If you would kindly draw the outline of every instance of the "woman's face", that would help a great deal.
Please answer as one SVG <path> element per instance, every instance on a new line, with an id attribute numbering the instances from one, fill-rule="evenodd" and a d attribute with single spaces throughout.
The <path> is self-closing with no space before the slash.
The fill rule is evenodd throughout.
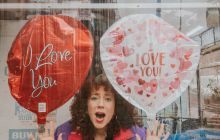
<path id="1" fill-rule="evenodd" d="M 95 89 L 93 89 L 89 98 L 88 99 L 88 112 L 90 119 L 91 120 L 93 124 L 96 129 L 105 129 L 107 125 L 111 120 L 114 114 L 115 110 L 115 100 L 114 93 L 113 93 L 110 91 L 105 91 L 104 86 L 100 86 L 97 90 Z"/>

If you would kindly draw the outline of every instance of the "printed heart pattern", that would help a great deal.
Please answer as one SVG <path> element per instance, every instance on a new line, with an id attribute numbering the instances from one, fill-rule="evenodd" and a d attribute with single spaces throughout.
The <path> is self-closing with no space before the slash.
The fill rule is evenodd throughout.
<path id="1" fill-rule="evenodd" d="M 198 64 L 200 55 L 200 46 L 163 20 L 153 15 L 140 14 L 138 15 L 131 15 L 123 18 L 118 21 L 109 28 L 102 37 L 100 43 L 101 60 L 106 74 L 108 78 L 114 87 L 123 97 L 134 105 L 146 111 L 148 115 L 155 115 L 157 112 L 176 100 L 187 87 L 191 81 Z"/>

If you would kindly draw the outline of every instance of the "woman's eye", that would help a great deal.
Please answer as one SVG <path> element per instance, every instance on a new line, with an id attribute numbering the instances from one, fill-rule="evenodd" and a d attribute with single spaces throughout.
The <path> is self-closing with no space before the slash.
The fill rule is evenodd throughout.
<path id="1" fill-rule="evenodd" d="M 95 96 L 92 96 L 91 99 L 92 100 L 96 100 L 99 99 Z"/>
<path id="2" fill-rule="evenodd" d="M 111 98 L 106 98 L 106 101 L 111 101 Z"/>

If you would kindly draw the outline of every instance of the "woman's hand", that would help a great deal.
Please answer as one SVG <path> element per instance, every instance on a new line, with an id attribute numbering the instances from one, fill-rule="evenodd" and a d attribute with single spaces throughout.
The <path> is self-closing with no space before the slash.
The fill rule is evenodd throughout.
<path id="1" fill-rule="evenodd" d="M 164 131 L 164 124 L 158 124 L 160 123 L 156 120 L 154 123 L 154 126 L 152 131 L 150 131 L 149 127 L 146 131 L 146 140 L 160 140 L 161 137 Z M 167 140 L 170 134 L 169 135 L 169 131 L 164 137 L 163 140 Z M 141 140 L 140 136 L 136 134 L 136 140 Z M 157 131 L 158 129 L 158 133 Z"/>
<path id="2" fill-rule="evenodd" d="M 146 140 L 160 140 L 161 137 L 164 131 L 164 124 L 162 123 L 163 124 L 158 124 L 160 123 L 156 120 L 154 123 L 154 126 L 152 131 L 151 133 L 149 129 L 147 129 L 147 136 Z M 167 140 L 169 136 L 169 132 L 167 133 L 166 134 L 163 139 L 163 140 Z M 158 129 L 158 133 L 157 131 Z"/>
<path id="3" fill-rule="evenodd" d="M 50 122 L 50 134 L 47 128 L 45 129 L 45 133 L 39 134 L 38 133 L 39 140 L 54 140 L 54 134 L 55 126 L 53 122 Z M 29 138 L 29 140 L 35 140 L 35 139 L 33 135 L 32 134 Z M 62 134 L 59 135 L 57 140 L 62 140 Z"/>

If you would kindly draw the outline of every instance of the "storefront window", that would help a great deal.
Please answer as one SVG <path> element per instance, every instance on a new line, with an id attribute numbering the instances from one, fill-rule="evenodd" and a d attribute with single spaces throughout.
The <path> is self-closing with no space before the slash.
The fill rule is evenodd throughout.
<path id="1" fill-rule="evenodd" d="M 12 97 L 8 82 L 9 69 L 7 64 L 8 58 L 8 54 L 17 35 L 27 22 L 37 15 L 62 15 L 71 17 L 79 21 L 86 27 L 91 34 L 94 43 L 93 48 L 93 54 L 90 71 L 92 75 L 96 76 L 104 72 L 101 58 L 100 45 L 100 39 L 109 28 L 115 23 L 124 17 L 139 14 L 150 14 L 159 17 L 187 37 L 191 39 L 201 46 L 200 60 L 196 72 L 190 76 L 194 78 L 193 79 L 181 96 L 157 113 L 155 117 L 165 124 L 165 132 L 171 132 L 170 140 L 195 139 L 220 139 L 220 48 L 220 4 L 218 0 L 180 0 L 176 1 L 172 0 L 150 0 L 148 1 L 142 0 L 135 1 L 129 0 L 48 0 L 44 1 L 38 0 L 3 0 L 0 4 L 0 68 L 1 72 L 0 77 L 0 106 L 1 110 L 0 121 L 0 138 L 6 140 L 27 140 L 30 133 L 37 137 L 36 123 L 37 119 L 36 115 L 30 111 L 24 108 Z M 64 104 L 47 115 L 47 123 L 51 120 L 55 122 L 58 126 L 70 119 L 69 107 L 72 102 L 73 97 Z M 141 109 L 137 107 L 138 117 L 143 120 L 143 127 L 148 127 L 151 120 L 148 115 Z"/>

